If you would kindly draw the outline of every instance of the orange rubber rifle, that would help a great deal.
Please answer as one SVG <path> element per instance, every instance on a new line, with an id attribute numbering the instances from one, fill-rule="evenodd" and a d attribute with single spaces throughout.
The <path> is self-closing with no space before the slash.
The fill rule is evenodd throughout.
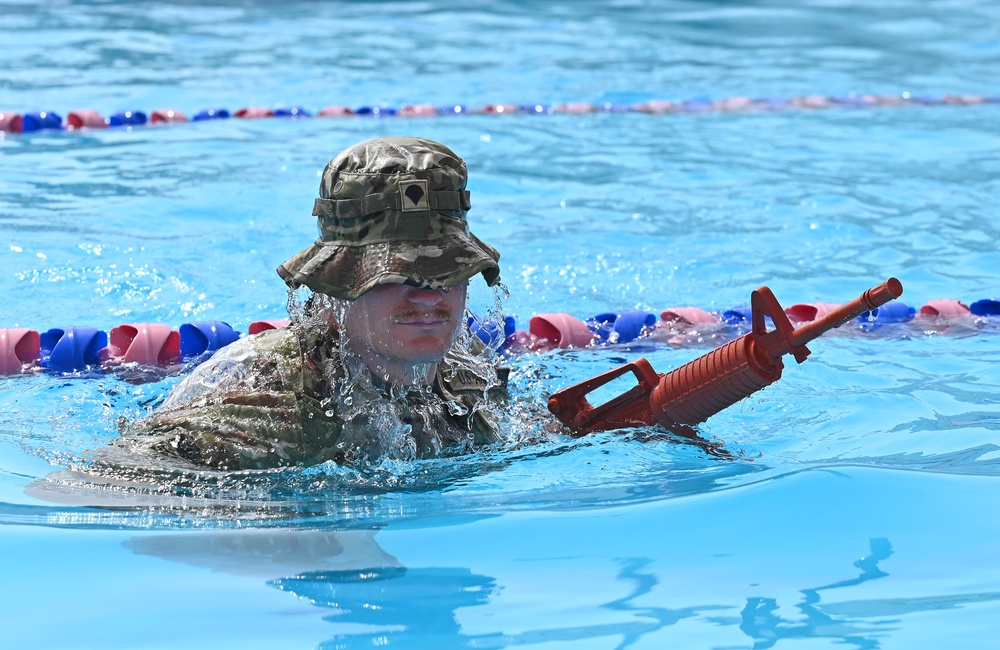
<path id="1" fill-rule="evenodd" d="M 897 278 L 890 279 L 866 291 L 858 298 L 799 328 L 794 328 L 772 292 L 764 285 L 751 293 L 751 331 L 668 373 L 657 373 L 645 358 L 641 358 L 557 392 L 548 401 L 548 409 L 577 436 L 595 432 L 660 423 L 669 429 L 684 430 L 699 423 L 778 380 L 784 367 L 782 356 L 791 353 L 800 365 L 810 353 L 806 344 L 833 329 L 900 296 L 904 288 Z M 638 384 L 596 408 L 587 401 L 587 394 L 631 372 Z M 765 317 L 770 317 L 775 329 L 768 331 Z"/>

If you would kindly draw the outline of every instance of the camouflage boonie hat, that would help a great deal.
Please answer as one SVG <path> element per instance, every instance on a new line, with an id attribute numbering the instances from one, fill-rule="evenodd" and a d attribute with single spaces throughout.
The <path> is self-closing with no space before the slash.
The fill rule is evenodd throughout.
<path id="1" fill-rule="evenodd" d="M 447 147 L 430 140 L 407 137 L 386 137 L 367 140 L 349 148 L 330 161 L 324 171 L 312 214 L 318 217 L 320 236 L 316 242 L 281 265 L 276 272 L 293 288 L 302 285 L 337 298 L 353 300 L 379 284 L 403 283 L 432 288 L 455 286 L 481 272 L 490 287 L 499 281 L 499 253 L 470 233 L 465 215 L 470 208 L 466 164 Z"/>

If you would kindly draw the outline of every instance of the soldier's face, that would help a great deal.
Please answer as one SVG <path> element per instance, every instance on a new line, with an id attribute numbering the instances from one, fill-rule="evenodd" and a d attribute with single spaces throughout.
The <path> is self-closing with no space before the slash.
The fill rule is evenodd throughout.
<path id="1" fill-rule="evenodd" d="M 345 323 L 346 332 L 351 345 L 365 357 L 373 354 L 386 363 L 425 364 L 440 361 L 453 343 L 463 319 L 467 293 L 467 283 L 444 290 L 423 289 L 401 284 L 386 284 L 377 286 L 350 304 Z"/>

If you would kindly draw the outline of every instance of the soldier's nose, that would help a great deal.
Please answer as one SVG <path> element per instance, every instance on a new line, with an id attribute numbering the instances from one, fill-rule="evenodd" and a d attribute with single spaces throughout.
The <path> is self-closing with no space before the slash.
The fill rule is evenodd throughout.
<path id="1" fill-rule="evenodd" d="M 435 305 L 441 301 L 444 296 L 444 291 L 421 288 L 411 288 L 407 297 L 408 301 L 414 304 L 421 305 Z"/>

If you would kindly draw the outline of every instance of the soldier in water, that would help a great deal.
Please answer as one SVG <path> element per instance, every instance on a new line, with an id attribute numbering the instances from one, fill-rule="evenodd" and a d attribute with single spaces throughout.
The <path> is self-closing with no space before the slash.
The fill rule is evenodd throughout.
<path id="1" fill-rule="evenodd" d="M 352 465 L 379 458 L 411 459 L 468 450 L 499 440 L 493 412 L 506 395 L 506 373 L 486 347 L 467 331 L 465 311 L 468 281 L 480 273 L 490 287 L 499 283 L 499 253 L 469 232 L 466 216 L 470 208 L 466 164 L 448 148 L 431 140 L 387 136 L 358 143 L 338 155 L 325 167 L 313 213 L 318 219 L 320 239 L 278 267 L 278 273 L 293 290 L 305 286 L 313 293 L 297 308 L 290 306 L 291 326 L 267 331 L 227 346 L 182 381 L 153 415 L 136 423 L 126 441 L 201 466 L 230 470 L 309 465 L 330 461 Z"/>

